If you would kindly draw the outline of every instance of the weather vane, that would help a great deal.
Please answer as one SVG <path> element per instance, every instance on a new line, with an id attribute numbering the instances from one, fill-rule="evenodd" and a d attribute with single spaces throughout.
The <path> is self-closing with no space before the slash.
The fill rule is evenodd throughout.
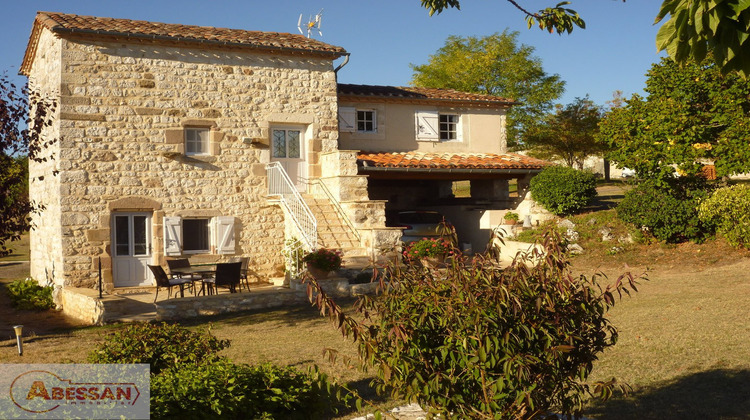
<path id="1" fill-rule="evenodd" d="M 304 26 L 307 32 L 307 38 L 310 38 L 312 33 L 313 29 L 316 29 L 321 37 L 322 33 L 320 29 L 322 21 L 323 8 L 315 15 L 310 17 L 308 21 Z M 300 33 L 304 35 L 303 27 L 302 22 L 303 14 L 300 14 L 298 21 L 298 29 Z"/>

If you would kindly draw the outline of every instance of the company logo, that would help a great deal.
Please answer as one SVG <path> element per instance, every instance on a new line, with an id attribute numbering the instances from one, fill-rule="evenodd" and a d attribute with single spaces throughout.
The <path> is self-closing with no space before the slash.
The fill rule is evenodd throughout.
<path id="1" fill-rule="evenodd" d="M 15 405 L 24 410 L 31 413 L 44 413 L 53 411 L 64 405 L 84 405 L 95 406 L 134 405 L 140 396 L 138 388 L 134 383 L 120 382 L 74 382 L 47 371 L 35 370 L 18 375 L 11 384 L 10 391 L 11 398 Z"/>
<path id="2" fill-rule="evenodd" d="M 113 418 L 134 419 L 149 419 L 150 377 L 149 364 L 0 364 L 0 418 L 33 419 L 83 418 L 92 419 L 109 419 Z"/>

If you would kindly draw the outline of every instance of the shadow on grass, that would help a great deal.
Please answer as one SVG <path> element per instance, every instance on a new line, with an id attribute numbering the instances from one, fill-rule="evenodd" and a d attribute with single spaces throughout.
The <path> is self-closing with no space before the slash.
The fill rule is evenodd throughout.
<path id="1" fill-rule="evenodd" d="M 750 370 L 733 370 L 717 369 L 693 374 L 647 388 L 634 391 L 626 398 L 620 397 L 604 402 L 593 403 L 585 412 L 586 416 L 599 420 L 616 419 L 750 419 Z"/>

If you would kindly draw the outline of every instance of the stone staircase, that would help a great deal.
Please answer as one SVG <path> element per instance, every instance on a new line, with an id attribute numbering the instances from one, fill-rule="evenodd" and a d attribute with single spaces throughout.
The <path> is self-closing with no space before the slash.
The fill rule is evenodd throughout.
<path id="1" fill-rule="evenodd" d="M 344 268 L 362 268 L 370 265 L 370 259 L 366 248 L 362 246 L 359 239 L 348 224 L 343 220 L 333 204 L 328 199 L 322 198 L 317 198 L 307 194 L 303 194 L 303 198 L 309 207 L 317 221 L 318 242 L 318 246 L 330 249 L 337 249 L 342 251 L 343 255 L 343 264 Z"/>

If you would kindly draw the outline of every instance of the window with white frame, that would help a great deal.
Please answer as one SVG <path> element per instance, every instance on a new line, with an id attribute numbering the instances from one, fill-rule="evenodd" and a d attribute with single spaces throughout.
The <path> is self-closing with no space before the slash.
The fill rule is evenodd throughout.
<path id="1" fill-rule="evenodd" d="M 373 134 L 378 132 L 378 122 L 377 111 L 374 109 L 347 107 L 339 107 L 339 132 L 345 132 L 354 133 Z"/>
<path id="2" fill-rule="evenodd" d="M 373 133 L 377 131 L 376 110 L 363 110 L 357 109 L 356 114 L 356 118 L 357 132 L 366 133 Z"/>
<path id="3" fill-rule="evenodd" d="M 230 216 L 206 217 L 180 217 L 170 216 L 163 219 L 164 243 L 164 253 L 168 256 L 202 253 L 235 254 L 235 236 L 234 232 L 235 218 Z"/>
<path id="4" fill-rule="evenodd" d="M 209 148 L 209 137 L 210 129 L 203 127 L 187 127 L 184 129 L 185 137 L 185 155 L 203 155 L 208 154 Z"/>
<path id="5" fill-rule="evenodd" d="M 458 129 L 459 117 L 457 114 L 439 114 L 439 136 L 441 141 L 451 141 L 459 139 L 458 133 Z"/>

